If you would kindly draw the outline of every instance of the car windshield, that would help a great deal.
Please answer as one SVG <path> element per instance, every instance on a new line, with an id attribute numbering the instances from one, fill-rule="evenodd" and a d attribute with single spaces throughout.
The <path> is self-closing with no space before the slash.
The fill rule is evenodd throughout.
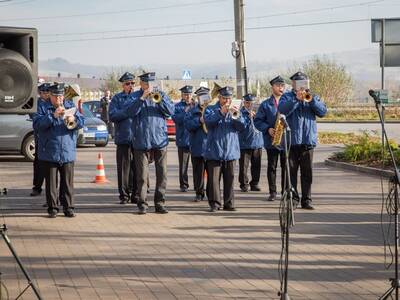
<path id="1" fill-rule="evenodd" d="M 87 106 L 83 105 L 82 108 L 83 116 L 87 118 L 93 118 L 95 117 L 92 112 L 91 112 Z"/>

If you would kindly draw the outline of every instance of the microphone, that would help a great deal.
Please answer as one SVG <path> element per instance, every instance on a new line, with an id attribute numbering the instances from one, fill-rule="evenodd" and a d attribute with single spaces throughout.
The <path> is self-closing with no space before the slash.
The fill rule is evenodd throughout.
<path id="1" fill-rule="evenodd" d="M 369 95 L 373 98 L 375 102 L 379 103 L 381 102 L 379 96 L 379 91 L 376 91 L 371 89 L 370 91 L 369 89 Z"/>
<path id="2" fill-rule="evenodd" d="M 280 120 L 286 129 L 287 128 L 289 131 L 290 129 L 290 128 L 285 115 L 281 114 L 280 115 Z"/>

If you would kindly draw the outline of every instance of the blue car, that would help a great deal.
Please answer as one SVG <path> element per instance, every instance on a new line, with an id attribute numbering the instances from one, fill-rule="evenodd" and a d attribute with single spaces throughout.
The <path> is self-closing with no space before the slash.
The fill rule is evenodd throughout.
<path id="1" fill-rule="evenodd" d="M 77 144 L 78 146 L 83 145 L 94 145 L 99 147 L 103 147 L 107 145 L 109 140 L 109 135 L 106 124 L 100 119 L 94 116 L 87 106 L 82 105 L 82 113 L 85 118 L 85 126 L 79 130 L 78 135 L 78 139 Z"/>

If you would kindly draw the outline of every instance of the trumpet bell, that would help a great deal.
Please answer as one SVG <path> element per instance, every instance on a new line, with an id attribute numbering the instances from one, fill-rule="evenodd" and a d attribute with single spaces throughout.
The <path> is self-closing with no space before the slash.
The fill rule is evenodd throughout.
<path id="1" fill-rule="evenodd" d="M 211 92 L 211 99 L 213 99 L 217 98 L 219 91 L 221 88 L 220 84 L 219 86 L 215 81 L 214 84 L 213 88 Z"/>
<path id="2" fill-rule="evenodd" d="M 161 94 L 158 92 L 153 93 L 151 94 L 151 98 L 154 103 L 160 103 L 162 99 Z"/>
<path id="3" fill-rule="evenodd" d="M 232 113 L 232 119 L 236 120 L 239 119 L 241 114 L 240 111 L 235 111 L 233 112 Z"/>
<path id="4" fill-rule="evenodd" d="M 71 120 L 67 118 L 64 120 L 65 126 L 66 124 L 67 129 L 71 130 L 76 128 L 77 124 L 75 119 L 71 121 Z"/>
<path id="5" fill-rule="evenodd" d="M 305 90 L 307 91 L 304 91 L 304 101 L 307 102 L 311 102 L 312 98 L 313 98 L 312 95 L 309 90 Z"/>

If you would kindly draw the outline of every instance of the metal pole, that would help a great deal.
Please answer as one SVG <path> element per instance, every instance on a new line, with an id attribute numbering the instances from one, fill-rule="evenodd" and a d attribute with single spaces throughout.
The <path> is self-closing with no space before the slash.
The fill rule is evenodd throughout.
<path id="1" fill-rule="evenodd" d="M 234 0 L 234 9 L 235 31 L 235 40 L 239 48 L 238 55 L 235 57 L 236 61 L 236 72 L 237 94 L 237 98 L 241 99 L 246 92 L 247 84 L 247 79 L 245 75 L 246 71 L 244 53 L 244 0 Z"/>
<path id="2" fill-rule="evenodd" d="M 381 30 L 381 90 L 385 89 L 385 41 L 386 43 L 385 34 L 385 19 L 382 19 Z M 381 139 L 382 137 L 382 144 L 384 148 L 385 146 L 384 130 L 385 114 L 385 108 L 383 104 L 381 104 L 381 113 L 380 111 L 382 118 L 382 134 Z"/>

